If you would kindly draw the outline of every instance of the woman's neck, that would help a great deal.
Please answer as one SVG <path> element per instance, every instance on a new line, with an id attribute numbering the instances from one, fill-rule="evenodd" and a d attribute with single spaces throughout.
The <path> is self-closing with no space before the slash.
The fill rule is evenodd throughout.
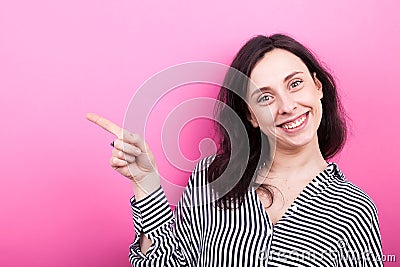
<path id="1" fill-rule="evenodd" d="M 326 168 L 327 164 L 320 151 L 317 138 L 313 142 L 303 147 L 295 149 L 296 150 L 280 149 L 278 146 L 275 152 L 272 165 L 268 176 L 272 178 L 274 177 L 278 178 L 285 177 L 285 180 L 302 179 L 312 179 L 315 174 L 317 174 Z"/>

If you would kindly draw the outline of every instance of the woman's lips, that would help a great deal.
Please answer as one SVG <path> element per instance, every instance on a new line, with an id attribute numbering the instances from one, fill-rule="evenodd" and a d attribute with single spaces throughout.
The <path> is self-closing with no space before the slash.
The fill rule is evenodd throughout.
<path id="1" fill-rule="evenodd" d="M 307 112 L 293 121 L 279 125 L 277 126 L 281 128 L 286 132 L 291 132 L 289 133 L 296 132 L 302 129 L 306 124 L 308 122 L 309 112 L 309 111 Z"/>

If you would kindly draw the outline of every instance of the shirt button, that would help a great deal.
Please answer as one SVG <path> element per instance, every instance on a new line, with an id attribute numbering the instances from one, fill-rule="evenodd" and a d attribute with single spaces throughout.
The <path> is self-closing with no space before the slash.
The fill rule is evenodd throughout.
<path id="1" fill-rule="evenodd" d="M 293 205 L 292 209 L 295 213 L 298 209 L 297 205 Z"/>
<path id="2" fill-rule="evenodd" d="M 314 186 L 318 187 L 319 185 L 319 181 L 315 181 L 313 182 Z"/>

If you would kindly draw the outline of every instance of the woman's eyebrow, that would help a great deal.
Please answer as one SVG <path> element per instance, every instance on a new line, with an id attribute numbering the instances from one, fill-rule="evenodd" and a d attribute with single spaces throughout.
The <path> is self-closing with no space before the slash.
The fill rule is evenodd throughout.
<path id="1" fill-rule="evenodd" d="M 286 82 L 292 78 L 292 77 L 296 75 L 296 74 L 303 73 L 302 71 L 296 71 L 292 73 L 285 77 L 284 82 Z"/>
<path id="2" fill-rule="evenodd" d="M 285 77 L 284 80 L 284 82 L 286 82 L 292 78 L 294 76 L 300 73 L 304 73 L 301 71 L 295 71 Z M 271 88 L 267 86 L 260 88 L 254 91 L 251 95 L 251 97 L 256 93 L 259 91 L 265 91 Z"/>

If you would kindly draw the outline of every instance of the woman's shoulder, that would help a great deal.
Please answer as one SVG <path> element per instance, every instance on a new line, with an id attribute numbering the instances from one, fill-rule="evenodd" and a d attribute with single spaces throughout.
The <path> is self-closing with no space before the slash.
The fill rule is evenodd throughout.
<path id="1" fill-rule="evenodd" d="M 203 158 L 197 162 L 189 179 L 188 183 L 188 187 L 191 188 L 196 188 L 203 187 L 207 185 L 207 172 L 208 168 L 214 159 L 215 159 L 216 155 L 215 154 Z"/>
<path id="2" fill-rule="evenodd" d="M 212 162 L 216 157 L 218 155 L 214 154 L 209 156 L 208 156 L 201 159 L 196 165 L 193 171 L 195 173 L 201 172 L 202 173 L 206 172 L 208 168 Z"/>
<path id="3" fill-rule="evenodd" d="M 341 205 L 345 206 L 350 209 L 358 210 L 359 212 L 366 213 L 369 215 L 377 213 L 376 205 L 370 196 L 361 188 L 346 178 L 343 173 L 339 168 L 337 163 L 331 163 L 332 165 L 331 176 L 333 180 L 332 194 L 341 200 Z"/>

